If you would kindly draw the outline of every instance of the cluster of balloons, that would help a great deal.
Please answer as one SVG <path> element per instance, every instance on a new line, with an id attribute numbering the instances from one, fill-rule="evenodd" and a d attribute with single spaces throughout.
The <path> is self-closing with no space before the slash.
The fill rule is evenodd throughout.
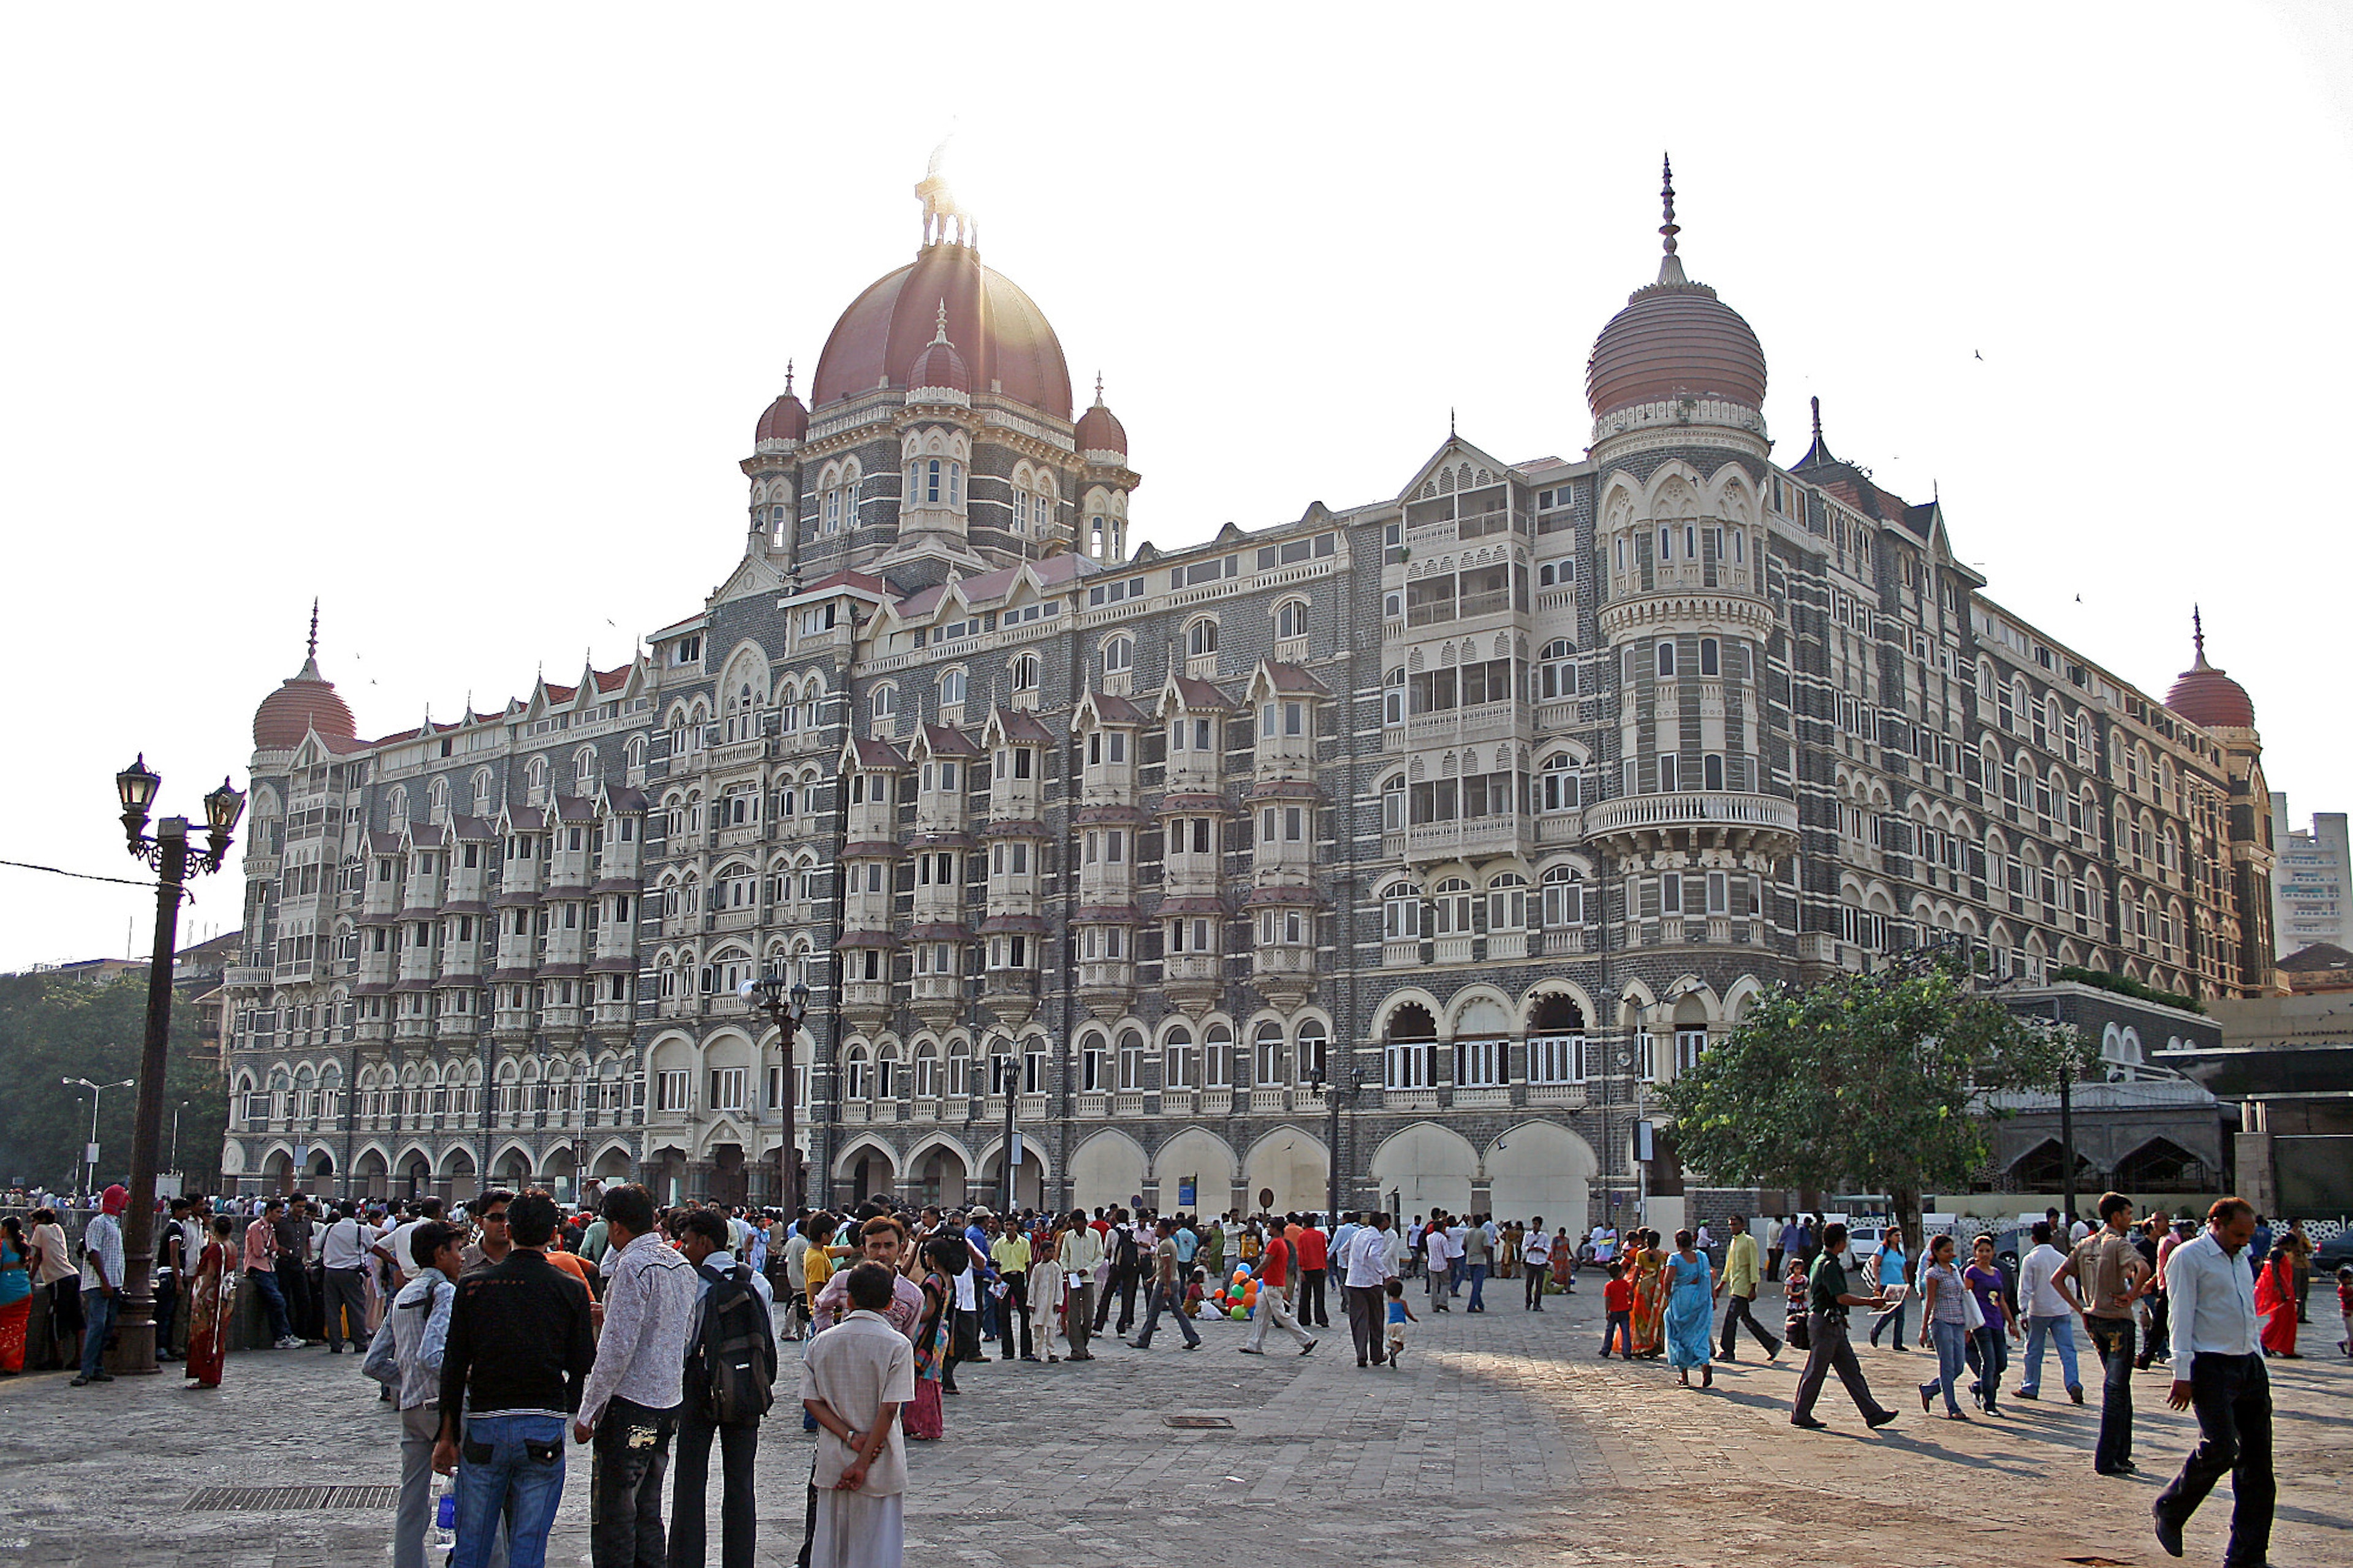
<path id="1" fill-rule="evenodd" d="M 1209 1299 L 1213 1309 L 1237 1321 L 1248 1321 L 1255 1306 L 1261 1287 L 1247 1264 L 1236 1267 L 1229 1280 L 1213 1290 Z"/>

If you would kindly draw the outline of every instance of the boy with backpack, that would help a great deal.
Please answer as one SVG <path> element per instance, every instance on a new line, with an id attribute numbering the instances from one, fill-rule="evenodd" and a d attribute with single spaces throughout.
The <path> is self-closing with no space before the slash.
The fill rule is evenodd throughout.
<path id="1" fill-rule="evenodd" d="M 719 1440 L 723 1470 L 722 1559 L 723 1568 L 754 1568 L 756 1521 L 754 1473 L 759 1423 L 771 1406 L 777 1363 L 770 1288 L 762 1275 L 729 1254 L 727 1222 L 716 1210 L 699 1209 L 687 1214 L 680 1224 L 679 1249 L 699 1276 L 700 1294 L 687 1340 L 668 1559 L 670 1568 L 700 1568 L 705 1559 L 705 1511 L 710 1451 L 714 1436 Z"/>

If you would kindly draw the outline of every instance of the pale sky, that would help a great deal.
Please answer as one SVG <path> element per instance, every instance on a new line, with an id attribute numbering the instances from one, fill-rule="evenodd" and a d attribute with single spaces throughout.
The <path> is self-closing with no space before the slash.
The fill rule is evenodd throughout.
<path id="1" fill-rule="evenodd" d="M 2253 695 L 2272 781 L 2306 814 L 2353 806 L 2337 633 L 2352 549 L 2327 448 L 2353 421 L 2353 308 L 2345 291 L 2353 26 L 2332 6 L 2034 7 L 1954 16 L 1914 7 L 1510 7 L 1192 8 L 1171 28 L 1115 7 L 9 7 L 0 23 L 0 501 L 10 555 L 0 606 L 27 673 L 0 794 L 0 858 L 126 877 L 111 775 L 143 749 L 176 812 L 249 760 L 251 710 L 299 663 L 311 596 L 323 599 L 321 661 L 372 736 L 456 713 L 628 658 L 638 636 L 694 611 L 739 555 L 752 426 L 793 359 L 806 380 L 839 311 L 918 245 L 914 181 L 953 124 L 952 174 L 992 265 L 1025 287 L 1056 326 L 1082 390 L 1100 367 L 1144 478 L 1132 537 L 1167 546 L 1394 495 L 1448 428 L 1510 460 L 1586 450 L 1583 368 L 1595 332 L 1656 269 L 1658 158 L 1674 153 L 1684 263 L 1755 325 L 1771 367 L 1767 416 L 1785 464 L 1806 448 L 1808 395 L 1821 396 L 1831 447 L 1912 500 L 1941 490 L 1957 545 L 2003 603 L 2158 697 L 2188 662 L 2190 604 L 2203 603 L 2212 653 Z M 0 970 L 148 948 L 151 898 L 0 867 Z M 191 934 L 235 922 L 241 885 L 228 873 L 200 888 Z"/>

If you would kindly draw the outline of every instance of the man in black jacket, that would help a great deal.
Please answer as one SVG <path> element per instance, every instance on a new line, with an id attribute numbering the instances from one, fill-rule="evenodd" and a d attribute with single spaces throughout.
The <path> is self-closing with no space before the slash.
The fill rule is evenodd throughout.
<path id="1" fill-rule="evenodd" d="M 463 1277 L 456 1287 L 442 1366 L 440 1436 L 434 1453 L 434 1469 L 458 1477 L 457 1549 L 451 1568 L 485 1568 L 501 1517 L 509 1529 L 509 1568 L 544 1568 L 547 1535 L 563 1492 L 565 1427 L 579 1406 L 584 1383 L 596 1354 L 587 1291 L 574 1276 L 549 1264 L 545 1253 L 558 1216 L 549 1194 L 533 1189 L 514 1201 L 507 1212 L 512 1247 L 502 1263 Z"/>
<path id="2" fill-rule="evenodd" d="M 741 1304 L 734 1325 L 753 1336 L 753 1342 L 735 1346 L 733 1352 L 772 1389 L 777 1367 L 767 1282 L 731 1255 L 728 1222 L 719 1211 L 706 1208 L 688 1212 L 679 1223 L 679 1250 L 698 1271 L 699 1292 L 694 1322 L 689 1331 L 676 1455 L 675 1487 L 668 1549 L 668 1568 L 702 1568 L 705 1562 L 705 1513 L 711 1447 L 715 1436 L 721 1448 L 723 1484 L 721 1512 L 723 1568 L 754 1568 L 757 1521 L 754 1472 L 762 1409 L 722 1410 L 714 1406 L 712 1356 L 729 1354 L 727 1344 L 712 1342 L 729 1331 L 723 1322 L 715 1334 L 707 1316 L 717 1286 Z"/>

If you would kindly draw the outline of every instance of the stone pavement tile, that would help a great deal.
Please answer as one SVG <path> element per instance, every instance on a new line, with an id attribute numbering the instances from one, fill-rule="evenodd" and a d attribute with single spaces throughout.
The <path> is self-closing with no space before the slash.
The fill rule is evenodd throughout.
<path id="1" fill-rule="evenodd" d="M 2097 1410 L 2046 1402 L 1965 1425 L 1906 1418 L 1870 1435 L 1833 1384 L 1820 1411 L 1831 1430 L 1800 1434 L 1786 1426 L 1798 1363 L 1720 1364 L 1713 1391 L 1682 1390 L 1663 1363 L 1598 1361 L 1599 1322 L 1585 1292 L 1533 1315 L 1514 1306 L 1425 1321 L 1403 1371 L 1358 1370 L 1347 1357 L 1234 1356 L 1242 1326 L 1207 1322 L 1198 1353 L 1165 1341 L 1145 1353 L 1099 1340 L 1100 1362 L 1080 1366 L 995 1363 L 961 1368 L 944 1443 L 911 1445 L 910 1553 L 933 1563 L 1207 1568 L 1274 1553 L 1290 1568 L 1426 1563 L 1434 1540 L 1451 1555 L 1570 1564 L 1677 1563 L 1817 1568 L 1823 1563 L 2012 1568 L 2091 1555 L 2151 1564 L 2146 1506 L 2195 1437 L 2189 1419 L 2164 1409 L 2165 1373 L 2137 1379 L 2138 1479 L 2102 1481 L 2089 1468 Z M 240 1354 L 218 1393 L 195 1394 L 154 1379 L 69 1391 L 60 1378 L 28 1377 L 0 1385 L 0 1559 L 116 1568 L 382 1568 L 390 1513 L 185 1513 L 179 1506 L 199 1486 L 394 1481 L 397 1425 L 348 1361 L 311 1352 Z M 2282 1563 L 2353 1565 L 2353 1537 L 2340 1506 L 2353 1467 L 2339 1425 L 2353 1367 L 2315 1360 L 2274 1365 L 2281 1490 L 2274 1556 Z M 765 1426 L 758 1462 L 761 1568 L 788 1564 L 796 1552 L 809 1444 L 786 1409 Z M 549 1561 L 556 1568 L 586 1563 L 586 1455 L 574 1448 Z M 1902 1409 L 1921 1358 L 1865 1348 L 1862 1365 L 1883 1397 Z M 2190 1528 L 2192 1559 L 2218 1560 L 2229 1498 L 2220 1493 Z M 1164 1415 L 1224 1415 L 1232 1431 L 1175 1431 Z M 92 1513 L 110 1523 L 104 1541 L 90 1539 Z"/>

